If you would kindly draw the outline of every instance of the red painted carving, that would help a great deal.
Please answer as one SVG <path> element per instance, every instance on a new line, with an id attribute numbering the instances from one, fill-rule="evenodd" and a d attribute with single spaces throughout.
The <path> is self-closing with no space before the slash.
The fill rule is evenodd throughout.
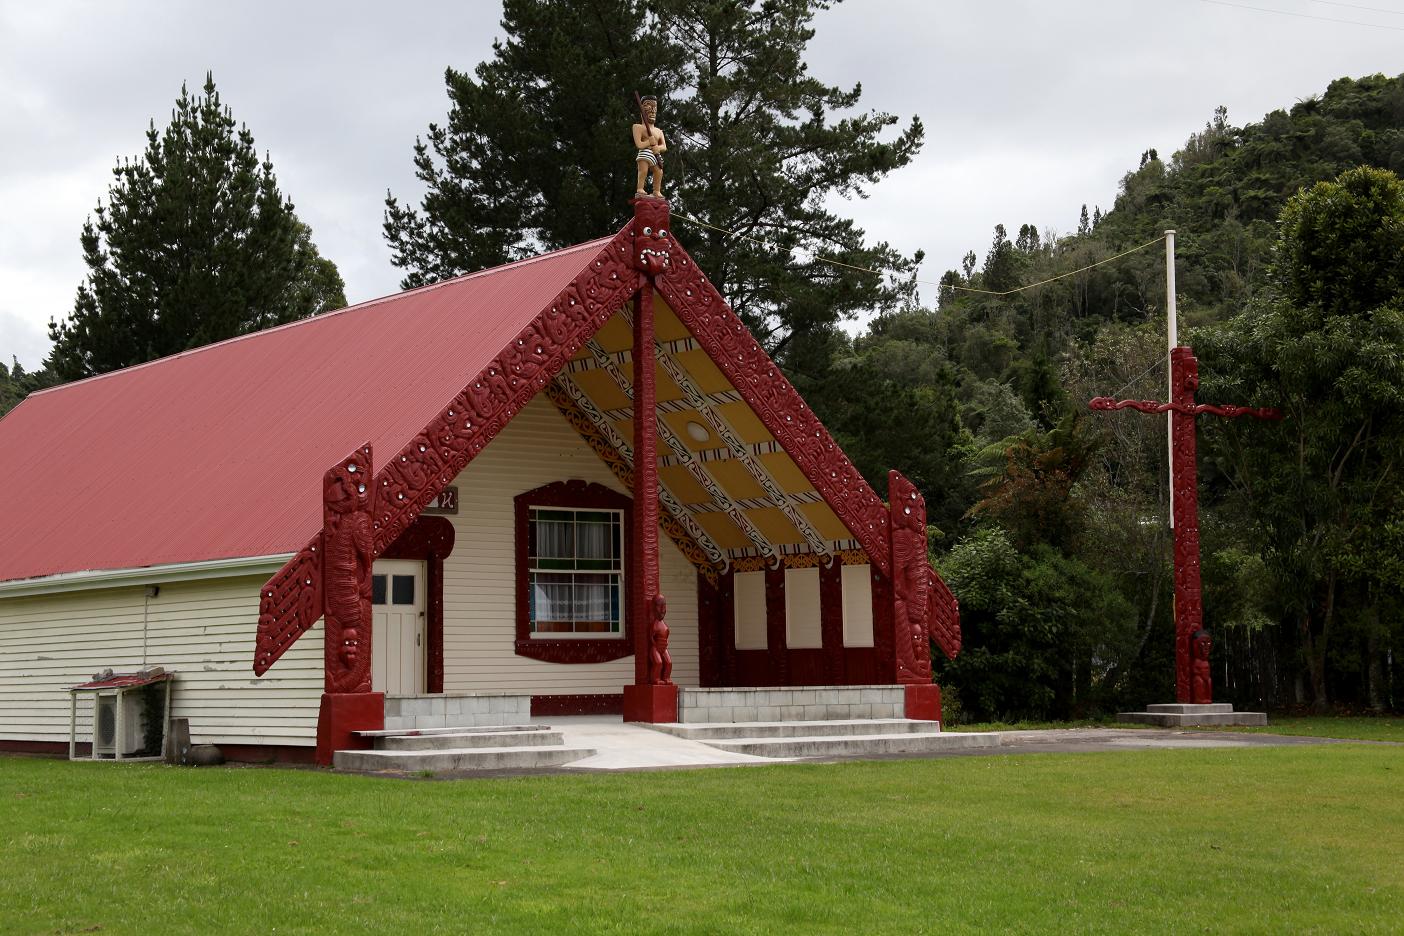
<path id="1" fill-rule="evenodd" d="M 932 638 L 947 657 L 953 660 L 960 650 L 962 642 L 957 599 L 939 576 L 931 569 L 927 593 L 928 605 L 927 625 Z"/>
<path id="2" fill-rule="evenodd" d="M 1129 408 L 1148 413 L 1173 412 L 1171 433 L 1173 484 L 1175 629 L 1176 633 L 1176 701 L 1187 704 L 1202 695 L 1206 702 L 1212 698 L 1212 683 L 1207 663 L 1203 673 L 1204 687 L 1196 687 L 1192 661 L 1194 635 L 1202 631 L 1202 600 L 1199 553 L 1196 434 L 1195 416 L 1202 413 L 1232 418 L 1246 416 L 1267 420 L 1282 419 L 1281 411 L 1270 408 L 1252 408 L 1230 405 L 1196 404 L 1194 396 L 1199 384 L 1197 361 L 1189 347 L 1180 346 L 1171 350 L 1171 377 L 1172 399 L 1167 403 L 1096 398 L 1089 402 L 1090 409 L 1104 411 Z"/>
<path id="3" fill-rule="evenodd" d="M 374 555 L 380 555 L 467 465 L 636 290 L 640 277 L 633 260 L 632 224 L 623 229 L 589 261 L 584 271 L 552 300 L 487 367 L 480 371 L 431 423 L 385 465 L 374 479 L 377 509 L 372 523 Z M 306 607 L 321 608 L 319 595 L 302 593 L 319 586 L 321 577 L 306 575 L 315 539 L 264 586 L 255 672 L 262 674 L 310 624 L 302 622 Z"/>
<path id="4" fill-rule="evenodd" d="M 517 655 L 553 663 L 572 664 L 609 662 L 634 654 L 634 604 L 626 600 L 622 636 L 603 638 L 559 638 L 533 637 L 530 626 L 529 565 L 529 512 L 531 507 L 562 507 L 602 509 L 624 511 L 624 528 L 630 527 L 634 507 L 629 497 L 598 484 L 575 479 L 550 484 L 516 495 L 514 499 L 516 572 L 517 576 L 515 651 Z M 628 570 L 635 547 L 626 536 L 624 543 L 624 568 Z M 626 595 L 631 591 L 632 585 L 626 581 Z"/>
<path id="5" fill-rule="evenodd" d="M 322 615 L 322 584 L 321 533 L 298 553 L 264 585 L 261 594 L 254 667 L 255 674 L 261 676 L 303 632 L 311 628 Z"/>
<path id="6" fill-rule="evenodd" d="M 634 234 L 634 257 L 636 266 L 650 277 L 654 277 L 670 269 L 673 248 L 676 244 L 671 235 L 669 202 L 661 198 L 644 196 L 632 199 L 635 213 L 632 227 Z"/>
<path id="7" fill-rule="evenodd" d="M 670 631 L 666 621 L 666 597 L 656 593 L 651 604 L 650 615 L 651 621 L 648 684 L 671 684 L 672 661 L 668 648 Z"/>
<path id="8" fill-rule="evenodd" d="M 325 693 L 359 693 L 371 691 L 372 557 L 371 517 L 374 497 L 368 483 L 371 476 L 371 449 L 368 443 L 329 470 L 324 477 L 323 584 L 325 631 L 324 665 Z"/>
<path id="9" fill-rule="evenodd" d="M 1194 636 L 1191 642 L 1192 652 L 1192 682 L 1191 703 L 1208 704 L 1212 703 L 1212 681 L 1210 665 L 1210 656 L 1212 645 L 1212 638 L 1208 631 L 1201 629 Z"/>
<path id="10" fill-rule="evenodd" d="M 682 247 L 674 239 L 669 248 L 669 266 L 654 280 L 661 295 L 767 428 L 866 550 L 871 562 L 885 574 L 889 571 L 887 513 L 882 502 L 792 386 Z"/>
<path id="11" fill-rule="evenodd" d="M 929 683 L 931 679 L 930 642 L 927 626 L 931 572 L 927 551 L 925 502 L 915 486 L 898 471 L 892 469 L 889 473 L 889 490 L 893 595 L 893 617 L 896 678 L 899 683 Z"/>
<path id="12" fill-rule="evenodd" d="M 630 600 L 636 621 L 651 621 L 654 597 L 659 594 L 659 507 L 658 498 L 654 318 L 652 285 L 646 280 L 635 295 L 632 356 L 634 383 L 633 399 L 634 503 L 633 525 L 634 559 L 630 581 Z M 649 673 L 652 634 L 642 627 L 638 633 L 635 660 L 635 684 L 655 684 Z M 634 225 L 637 230 L 648 209 L 656 208 L 661 199 L 635 199 L 636 215 Z M 662 202 L 663 218 L 666 224 L 666 202 Z M 651 253 L 647 259 L 658 259 Z"/>
<path id="13" fill-rule="evenodd" d="M 427 691 L 431 693 L 443 693 L 444 665 L 443 648 L 443 563 L 455 546 L 455 530 L 451 521 L 442 516 L 429 516 L 421 515 L 406 530 L 381 556 L 387 559 L 421 560 L 426 563 L 427 625 L 427 648 L 426 673 Z"/>

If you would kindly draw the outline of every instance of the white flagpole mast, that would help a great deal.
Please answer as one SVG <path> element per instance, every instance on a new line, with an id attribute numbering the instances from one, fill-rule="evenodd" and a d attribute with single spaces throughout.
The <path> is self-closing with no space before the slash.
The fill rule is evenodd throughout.
<path id="1" fill-rule="evenodd" d="M 1174 402 L 1173 369 L 1169 365 L 1169 354 L 1178 345 L 1177 322 L 1175 268 L 1175 230 L 1166 230 L 1165 235 L 1166 261 L 1167 319 L 1167 334 L 1168 344 L 1167 357 L 1168 389 L 1167 402 Z M 1167 412 L 1167 454 L 1169 469 L 1169 483 L 1170 527 L 1174 528 L 1174 470 L 1173 447 L 1173 412 Z"/>

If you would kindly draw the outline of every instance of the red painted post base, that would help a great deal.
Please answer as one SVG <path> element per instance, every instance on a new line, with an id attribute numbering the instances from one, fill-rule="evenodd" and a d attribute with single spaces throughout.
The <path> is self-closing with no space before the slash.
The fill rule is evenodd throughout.
<path id="1" fill-rule="evenodd" d="M 372 747 L 371 742 L 351 733 L 357 731 L 384 729 L 384 694 L 376 692 L 364 693 L 324 693 L 321 698 L 317 736 L 316 763 L 322 766 L 332 766 L 334 752 L 338 750 L 365 749 Z"/>
<path id="2" fill-rule="evenodd" d="M 941 696 L 940 686 L 934 684 L 906 684 L 905 689 L 905 714 L 907 719 L 938 721 L 942 719 Z"/>
<path id="3" fill-rule="evenodd" d="M 628 722 L 661 723 L 677 722 L 678 704 L 678 687 L 674 684 L 657 684 L 655 685 L 628 685 L 624 687 L 623 706 L 623 721 Z"/>

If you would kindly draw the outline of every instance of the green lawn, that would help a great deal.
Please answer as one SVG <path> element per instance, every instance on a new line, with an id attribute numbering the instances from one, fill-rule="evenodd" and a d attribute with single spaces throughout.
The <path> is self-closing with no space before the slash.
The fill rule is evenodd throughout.
<path id="1" fill-rule="evenodd" d="M 0 930 L 6 933 L 137 932 L 359 933 L 578 932 L 760 933 L 1145 932 L 1399 932 L 1404 925 L 1404 748 L 1351 746 L 1000 756 L 450 782 L 400 781 L 288 769 L 189 769 L 0 758 Z"/>
<path id="2" fill-rule="evenodd" d="M 1184 730 L 1226 731 L 1359 740 L 1404 742 L 1404 718 L 1392 716 L 1284 716 L 1270 715 L 1268 727 L 1204 727 Z M 947 730 L 958 732 L 1088 728 L 1155 729 L 1151 726 L 1117 722 L 1113 718 L 1055 722 L 992 722 L 942 726 Z"/>
<path id="3" fill-rule="evenodd" d="M 1326 716 L 1288 717 L 1269 716 L 1269 724 L 1265 727 L 1243 728 L 1227 728 L 1223 730 L 1258 733 L 1363 740 L 1404 742 L 1404 718 L 1394 717 Z"/>

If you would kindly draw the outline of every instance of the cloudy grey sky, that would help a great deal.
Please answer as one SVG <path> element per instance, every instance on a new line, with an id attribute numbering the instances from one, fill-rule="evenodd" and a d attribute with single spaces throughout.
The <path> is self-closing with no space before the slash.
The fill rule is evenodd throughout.
<path id="1" fill-rule="evenodd" d="M 84 273 L 78 238 L 83 221 L 106 193 L 115 159 L 140 153 L 148 120 L 166 121 L 183 80 L 197 86 L 212 68 L 224 100 L 252 131 L 322 251 L 339 265 L 352 303 L 394 291 L 399 280 L 380 233 L 385 190 L 417 200 L 410 158 L 414 136 L 445 114 L 444 67 L 468 69 L 491 53 L 500 4 L 491 0 L 402 4 L 318 0 L 216 4 L 127 0 L 121 3 L 0 0 L 0 358 L 36 367 L 47 352 L 46 322 L 67 312 Z M 808 60 L 814 75 L 837 85 L 862 81 L 866 105 L 924 119 L 928 142 L 914 162 L 848 208 L 871 236 L 929 255 L 924 273 L 934 280 L 972 247 L 983 257 L 994 224 L 1032 224 L 1065 232 L 1075 226 L 1080 204 L 1111 206 L 1119 179 L 1149 146 L 1168 156 L 1223 103 L 1237 126 L 1323 90 L 1334 77 L 1404 73 L 1404 0 L 860 0 L 850 0 L 819 16 Z"/>

